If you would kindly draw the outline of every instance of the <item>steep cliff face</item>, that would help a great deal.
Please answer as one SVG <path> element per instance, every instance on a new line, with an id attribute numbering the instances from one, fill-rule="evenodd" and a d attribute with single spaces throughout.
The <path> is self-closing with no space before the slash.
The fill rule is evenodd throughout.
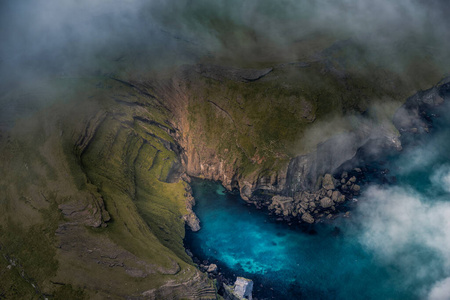
<path id="1" fill-rule="evenodd" d="M 382 70 L 376 65 L 366 64 L 364 71 L 353 67 L 365 58 L 344 55 L 346 51 L 351 52 L 353 46 L 350 42 L 331 47 L 309 61 L 299 63 L 283 64 L 257 69 L 247 69 L 208 65 L 186 66 L 164 84 L 157 83 L 156 93 L 165 99 L 175 116 L 176 139 L 184 150 L 182 161 L 188 175 L 220 181 L 229 190 L 237 188 L 244 199 L 248 200 L 256 191 L 268 194 L 280 194 L 293 196 L 297 191 L 316 191 L 318 179 L 326 173 L 333 173 L 345 162 L 351 159 L 359 148 L 370 141 L 377 140 L 382 144 L 400 149 L 399 133 L 392 122 L 393 115 L 406 99 L 418 89 L 431 85 L 439 75 L 430 76 L 429 81 L 405 82 L 401 79 L 402 74 Z"/>

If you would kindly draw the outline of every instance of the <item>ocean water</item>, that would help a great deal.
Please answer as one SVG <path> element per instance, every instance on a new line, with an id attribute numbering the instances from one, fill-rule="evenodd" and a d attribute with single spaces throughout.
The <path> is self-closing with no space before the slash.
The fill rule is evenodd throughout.
<path id="1" fill-rule="evenodd" d="M 188 232 L 184 244 L 201 260 L 207 259 L 211 263 L 216 263 L 227 277 L 243 276 L 254 280 L 254 296 L 260 299 L 428 299 L 433 300 L 450 299 L 450 125 L 450 107 L 446 104 L 433 111 L 433 128 L 430 134 L 416 135 L 403 135 L 405 150 L 384 157 L 381 169 L 389 168 L 389 178 L 396 178 L 387 183 L 375 180 L 366 183 L 350 218 L 342 218 L 308 226 L 289 226 L 270 217 L 266 211 L 249 206 L 238 196 L 226 192 L 220 183 L 198 180 L 192 182 L 193 193 L 197 203 L 194 209 L 201 221 L 202 229 L 196 233 Z M 378 165 L 376 160 L 371 166 Z"/>

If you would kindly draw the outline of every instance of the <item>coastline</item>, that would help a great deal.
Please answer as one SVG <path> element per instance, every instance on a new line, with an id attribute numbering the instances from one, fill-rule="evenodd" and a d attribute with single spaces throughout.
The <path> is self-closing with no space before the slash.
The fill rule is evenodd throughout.
<path id="1" fill-rule="evenodd" d="M 397 180 L 386 166 L 390 157 L 402 155 L 395 147 L 382 147 L 382 151 L 372 151 L 374 146 L 385 145 L 385 141 L 374 140 L 360 148 L 352 159 L 344 163 L 334 175 L 328 174 L 326 180 L 322 182 L 322 187 L 319 191 L 319 196 L 328 196 L 328 191 L 338 191 L 345 196 L 345 201 L 336 204 L 332 213 L 319 215 L 313 222 L 306 222 L 299 216 L 286 215 L 285 210 L 278 209 L 284 204 L 294 202 L 295 196 L 290 199 L 284 196 L 274 196 L 270 198 L 263 194 L 256 195 L 245 202 L 249 209 L 262 210 L 270 222 L 280 222 L 288 225 L 295 230 L 300 230 L 314 234 L 314 226 L 319 223 L 333 224 L 334 220 L 340 216 L 351 217 L 351 211 L 358 205 L 356 196 L 360 195 L 368 184 L 395 184 Z M 409 98 L 397 112 L 394 122 L 401 134 L 400 139 L 405 150 L 415 146 L 414 141 L 423 134 L 432 134 L 433 120 L 438 116 L 436 112 L 443 103 L 444 94 L 448 94 L 450 89 L 450 78 L 442 80 L 445 82 L 426 91 L 421 91 Z M 186 250 L 200 270 L 208 274 L 209 278 L 216 280 L 219 290 L 223 295 L 223 284 L 231 285 L 237 277 L 233 270 L 223 266 L 217 261 L 200 260 L 188 249 Z M 406 112 L 409 117 L 413 111 L 413 117 L 406 125 L 402 117 Z M 342 190 L 342 186 L 351 186 L 356 184 L 361 188 L 356 191 L 352 188 L 348 190 Z M 279 207 L 274 206 L 271 199 L 278 197 Z M 212 273 L 209 268 L 213 263 L 216 267 Z M 331 189 L 326 189 L 331 183 L 335 186 Z M 233 193 L 233 191 L 226 190 L 226 193 Z M 341 183 L 339 179 L 345 179 Z M 324 189 L 327 194 L 323 195 Z M 351 185 L 346 184 L 351 181 Z"/>

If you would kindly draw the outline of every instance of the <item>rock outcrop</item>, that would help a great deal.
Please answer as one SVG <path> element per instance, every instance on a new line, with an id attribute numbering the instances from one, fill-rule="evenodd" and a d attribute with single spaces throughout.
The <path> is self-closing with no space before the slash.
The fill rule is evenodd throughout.
<path id="1" fill-rule="evenodd" d="M 200 221 L 196 214 L 195 214 L 193 210 L 193 206 L 195 206 L 195 200 L 191 193 L 190 187 L 186 192 L 185 194 L 186 208 L 188 213 L 183 216 L 183 218 L 191 230 L 195 232 L 201 229 L 200 225 Z"/>
<path id="2" fill-rule="evenodd" d="M 224 284 L 224 289 L 225 293 L 224 294 L 225 300 L 243 300 L 245 299 L 252 300 L 253 282 L 252 280 L 242 277 L 237 277 L 237 278 L 233 286 L 229 286 Z"/>

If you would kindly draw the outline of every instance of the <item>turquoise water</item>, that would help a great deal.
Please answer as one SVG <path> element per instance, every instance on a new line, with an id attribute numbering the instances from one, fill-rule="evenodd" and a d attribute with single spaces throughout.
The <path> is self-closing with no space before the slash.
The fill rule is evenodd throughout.
<path id="1" fill-rule="evenodd" d="M 243 276 L 252 279 L 255 283 L 254 296 L 261 299 L 449 299 L 450 291 L 450 269 L 450 154 L 449 148 L 450 144 L 449 118 L 444 115 L 435 119 L 433 133 L 420 136 L 411 136 L 409 140 L 414 143 L 401 152 L 386 158 L 385 167 L 390 169 L 389 177 L 396 176 L 396 183 L 382 186 L 373 182 L 366 184 L 357 206 L 349 219 L 342 218 L 308 227 L 290 226 L 272 219 L 266 212 L 247 205 L 239 196 L 227 193 L 219 183 L 194 179 L 192 186 L 197 203 L 194 209 L 201 221 L 202 228 L 198 233 L 187 233 L 186 246 L 201 260 L 206 259 L 217 264 L 228 277 Z M 450 111 L 442 106 L 440 111 Z"/>

